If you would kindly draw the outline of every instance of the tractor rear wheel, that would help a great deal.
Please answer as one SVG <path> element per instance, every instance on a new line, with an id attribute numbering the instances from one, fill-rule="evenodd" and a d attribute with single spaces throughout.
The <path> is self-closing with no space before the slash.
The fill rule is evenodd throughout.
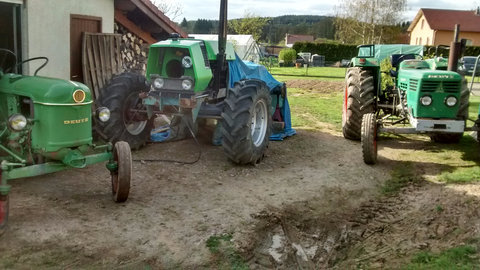
<path id="1" fill-rule="evenodd" d="M 457 115 L 457 119 L 464 120 L 465 124 L 468 117 L 468 112 L 470 92 L 467 85 L 467 82 L 464 78 L 462 81 L 462 87 L 460 95 L 460 102 L 458 111 Z M 458 143 L 463 136 L 463 132 L 459 133 L 439 133 L 430 135 L 431 140 L 435 142 L 442 143 Z"/>
<path id="2" fill-rule="evenodd" d="M 361 143 L 362 149 L 363 159 L 366 164 L 372 165 L 377 162 L 377 127 L 376 118 L 374 113 L 368 113 L 363 116 L 362 120 L 361 133 Z"/>
<path id="3" fill-rule="evenodd" d="M 229 159 L 235 163 L 242 164 L 256 164 L 261 161 L 268 146 L 272 123 L 271 116 L 271 98 L 270 93 L 264 82 L 254 80 L 237 82 L 233 89 L 229 89 L 229 92 L 225 101 L 225 106 L 222 115 L 221 129 L 222 137 L 222 145 L 225 153 Z"/>
<path id="4" fill-rule="evenodd" d="M 0 195 L 0 236 L 4 234 L 6 230 L 8 221 L 9 211 L 9 195 Z"/>
<path id="5" fill-rule="evenodd" d="M 120 141 L 124 141 L 128 143 L 132 149 L 136 150 L 142 147 L 149 140 L 151 131 L 153 127 L 154 117 L 148 118 L 146 114 L 138 111 L 143 109 L 142 101 L 139 97 L 139 93 L 147 91 L 144 76 L 132 73 L 123 73 L 113 78 L 107 86 L 102 90 L 99 102 L 101 106 L 109 108 L 111 112 L 110 120 L 105 123 L 98 122 L 98 127 L 101 136 L 113 143 Z"/>
<path id="6" fill-rule="evenodd" d="M 126 142 L 120 141 L 115 144 L 113 154 L 113 158 L 117 165 L 117 171 L 111 172 L 112 192 L 112 197 L 115 202 L 125 202 L 127 199 L 129 194 L 130 186 L 132 171 L 132 158 L 131 154 L 130 147 Z"/>
<path id="7" fill-rule="evenodd" d="M 374 77 L 371 70 L 366 70 L 358 67 L 348 68 L 346 76 L 346 81 L 344 95 L 344 100 L 342 116 L 342 126 L 343 136 L 347 139 L 356 140 L 360 140 L 361 132 L 362 118 L 364 114 L 374 112 L 375 108 L 375 92 Z"/>

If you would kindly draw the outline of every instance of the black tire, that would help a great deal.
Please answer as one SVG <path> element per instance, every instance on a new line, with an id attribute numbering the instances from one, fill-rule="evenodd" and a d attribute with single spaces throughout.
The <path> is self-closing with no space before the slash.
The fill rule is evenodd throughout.
<path id="1" fill-rule="evenodd" d="M 272 123 L 271 98 L 269 91 L 265 83 L 255 80 L 237 82 L 233 89 L 229 89 L 222 115 L 221 129 L 222 137 L 222 145 L 225 153 L 230 160 L 238 164 L 256 164 L 261 161 L 268 146 Z"/>
<path id="2" fill-rule="evenodd" d="M 0 236 L 2 236 L 5 232 L 7 228 L 9 213 L 9 195 L 0 195 Z"/>
<path id="3" fill-rule="evenodd" d="M 361 133 L 361 139 L 362 151 L 363 159 L 366 164 L 372 165 L 377 162 L 377 129 L 376 118 L 374 113 L 368 113 L 363 116 L 362 120 Z"/>
<path id="4" fill-rule="evenodd" d="M 150 134 L 153 127 L 154 117 L 147 119 L 146 115 L 132 112 L 129 110 L 134 108 L 139 109 L 143 108 L 141 99 L 138 97 L 139 93 L 144 92 L 148 90 L 146 86 L 144 76 L 132 73 L 123 73 L 113 78 L 102 90 L 99 101 L 99 105 L 109 108 L 111 112 L 110 120 L 105 123 L 96 120 L 100 135 L 105 139 L 114 143 L 120 141 L 124 141 L 128 143 L 132 149 L 137 150 L 143 146 L 150 138 Z"/>
<path id="5" fill-rule="evenodd" d="M 113 158 L 116 163 L 118 167 L 116 171 L 111 172 L 112 198 L 116 203 L 125 202 L 127 199 L 129 194 L 130 186 L 132 171 L 132 158 L 130 148 L 127 142 L 120 141 L 115 144 L 113 152 Z"/>
<path id="6" fill-rule="evenodd" d="M 465 124 L 468 117 L 468 112 L 470 92 L 467 85 L 467 82 L 464 78 L 462 81 L 462 87 L 460 96 L 460 100 L 459 109 L 457 115 L 457 119 L 464 120 Z M 435 142 L 442 143 L 458 143 L 463 136 L 463 132 L 459 133 L 435 133 L 430 135 L 431 140 Z"/>
<path id="7" fill-rule="evenodd" d="M 360 140 L 361 134 L 361 130 L 362 118 L 364 114 L 374 112 L 375 108 L 375 90 L 374 77 L 371 70 L 367 70 L 357 67 L 347 69 L 346 79 L 342 117 L 342 126 L 343 136 L 347 139 L 356 140 Z"/>

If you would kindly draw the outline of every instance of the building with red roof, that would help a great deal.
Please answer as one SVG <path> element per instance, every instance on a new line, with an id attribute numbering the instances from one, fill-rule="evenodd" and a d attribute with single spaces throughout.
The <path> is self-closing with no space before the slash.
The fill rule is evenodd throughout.
<path id="1" fill-rule="evenodd" d="M 431 9 L 421 8 L 407 30 L 410 34 L 410 45 L 449 45 L 452 41 L 454 37 L 454 30 L 456 24 L 460 25 L 460 32 L 459 39 L 467 39 L 467 45 L 476 46 L 480 46 L 480 14 L 479 9 L 474 11 L 470 10 L 453 10 Z"/>

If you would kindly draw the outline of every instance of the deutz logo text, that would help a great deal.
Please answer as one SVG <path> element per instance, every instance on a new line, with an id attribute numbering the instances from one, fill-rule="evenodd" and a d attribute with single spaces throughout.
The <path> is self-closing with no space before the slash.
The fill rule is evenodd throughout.
<path id="1" fill-rule="evenodd" d="M 83 118 L 85 119 L 73 120 L 66 120 L 65 119 L 64 124 L 68 125 L 69 124 L 77 124 L 84 123 L 88 122 L 88 118 Z"/>
<path id="2" fill-rule="evenodd" d="M 428 75 L 428 78 L 439 78 L 444 79 L 453 78 L 453 76 L 451 75 Z"/>

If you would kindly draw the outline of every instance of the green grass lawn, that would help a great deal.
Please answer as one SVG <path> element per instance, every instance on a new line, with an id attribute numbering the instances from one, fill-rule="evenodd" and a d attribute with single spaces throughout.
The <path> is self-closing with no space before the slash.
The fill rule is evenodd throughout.
<path id="1" fill-rule="evenodd" d="M 341 130 L 343 93 L 334 93 L 328 94 L 314 93 L 310 91 L 305 91 L 301 89 L 294 88 L 290 88 L 288 97 L 291 109 L 292 121 L 293 128 L 312 129 L 318 129 L 324 127 L 326 122 L 329 126 L 335 130 L 339 131 Z"/>
<path id="2" fill-rule="evenodd" d="M 294 78 L 299 78 L 306 79 L 304 78 L 313 79 L 326 79 L 336 81 L 343 81 L 345 77 L 346 68 L 326 67 L 312 67 L 308 68 L 284 67 L 271 67 L 270 71 L 278 80 L 283 81 Z"/>

